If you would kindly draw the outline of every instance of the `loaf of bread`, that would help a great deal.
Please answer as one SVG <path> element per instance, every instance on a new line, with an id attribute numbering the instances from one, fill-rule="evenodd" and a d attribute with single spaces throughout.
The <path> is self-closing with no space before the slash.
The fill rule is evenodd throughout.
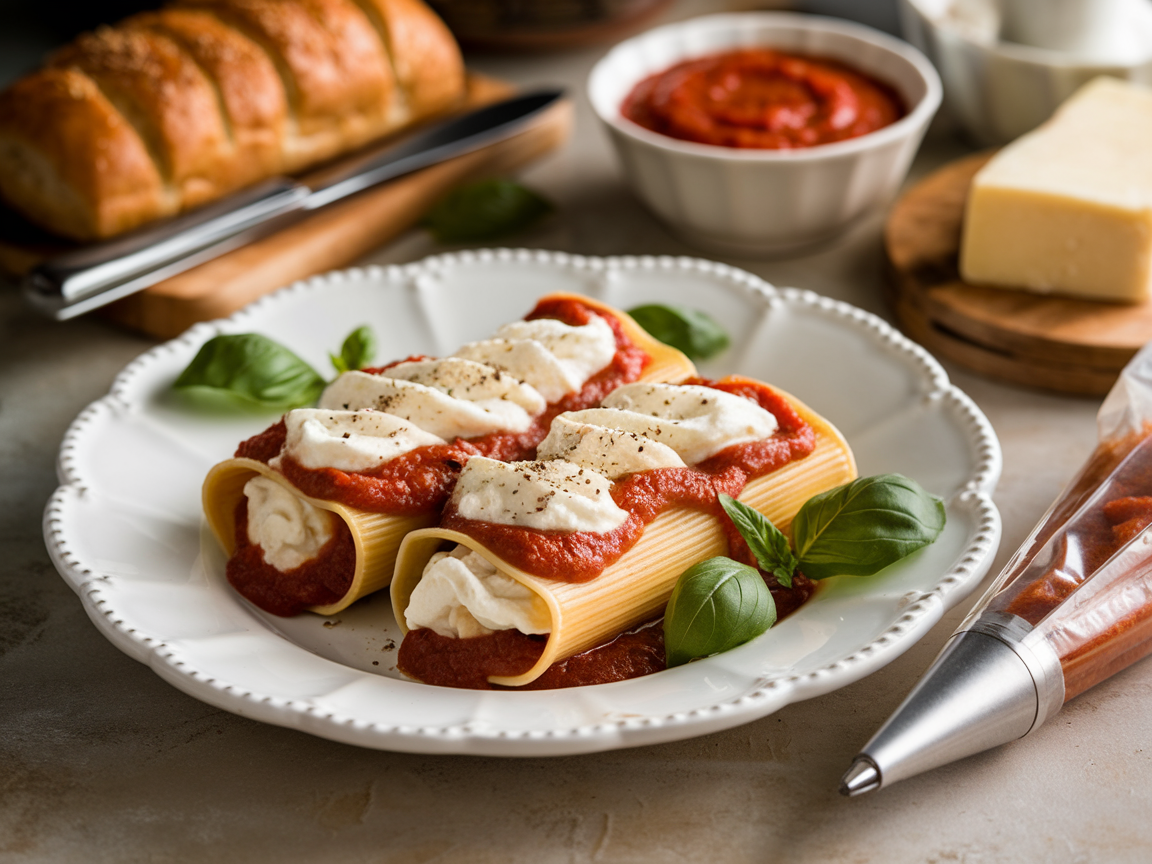
<path id="1" fill-rule="evenodd" d="M 29 219 L 55 233 L 80 240 L 106 238 L 219 197 L 242 186 L 276 174 L 295 172 L 353 149 L 416 120 L 446 110 L 462 98 L 465 78 L 458 48 L 446 27 L 420 0 L 181 0 L 160 11 L 140 14 L 81 37 L 52 55 L 44 68 L 21 79 L 0 94 L 0 196 Z"/>

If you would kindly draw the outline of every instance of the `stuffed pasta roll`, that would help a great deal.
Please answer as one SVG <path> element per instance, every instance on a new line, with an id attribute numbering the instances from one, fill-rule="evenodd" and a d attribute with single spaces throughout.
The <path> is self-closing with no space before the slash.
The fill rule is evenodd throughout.
<path id="1" fill-rule="evenodd" d="M 693 380 L 685 384 L 635 383 L 619 387 L 597 407 L 558 415 L 533 461 L 503 463 L 478 456 L 463 469 L 439 526 L 412 531 L 401 545 L 391 592 L 394 610 L 405 634 L 397 661 L 401 672 L 428 683 L 462 687 L 553 687 L 630 677 L 661 667 L 663 651 L 654 659 L 650 638 L 634 640 L 645 657 L 631 657 L 618 645 L 608 652 L 608 673 L 594 669 L 598 661 L 585 654 L 661 613 L 680 574 L 693 563 L 724 553 L 750 559 L 738 533 L 723 515 L 717 496 L 724 492 L 757 509 L 785 531 L 802 504 L 814 494 L 852 480 L 857 475 L 851 451 L 838 430 L 793 397 L 752 379 L 732 377 L 717 381 Z M 592 678 L 571 668 L 575 656 Z"/>
<path id="2" fill-rule="evenodd" d="M 628 382 L 678 380 L 695 373 L 691 363 L 679 352 L 652 339 L 624 313 L 587 298 L 560 294 L 543 298 L 525 320 L 503 326 L 492 338 L 467 345 L 450 358 L 414 357 L 382 367 L 344 373 L 325 389 L 316 407 L 292 410 L 267 430 L 242 443 L 233 458 L 214 466 L 203 485 L 203 506 L 212 531 L 228 555 L 227 576 L 234 588 L 261 609 L 282 616 L 309 610 L 328 615 L 389 584 L 400 540 L 409 530 L 436 524 L 461 470 L 475 456 L 501 460 L 531 458 L 557 414 L 595 405 L 615 388 Z"/>

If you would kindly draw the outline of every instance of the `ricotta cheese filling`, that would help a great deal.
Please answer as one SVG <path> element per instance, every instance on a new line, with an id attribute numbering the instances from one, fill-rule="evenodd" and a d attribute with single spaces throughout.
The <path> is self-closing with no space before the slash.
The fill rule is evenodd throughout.
<path id="1" fill-rule="evenodd" d="M 262 476 L 255 476 L 246 483 L 243 490 L 247 500 L 247 533 L 249 542 L 261 548 L 265 561 L 281 572 L 293 570 L 316 556 L 334 534 L 331 514 L 310 504 L 275 481 Z"/>
<path id="2" fill-rule="evenodd" d="M 446 637 L 463 638 L 487 635 L 497 630 L 516 629 L 523 633 L 545 634 L 551 631 L 550 617 L 544 600 L 522 584 L 500 572 L 482 556 L 466 547 L 459 545 L 450 552 L 438 552 L 430 559 L 404 613 L 408 629 L 429 628 Z"/>
<path id="3" fill-rule="evenodd" d="M 374 410 L 357 410 L 294 409 L 285 416 L 287 435 L 282 455 L 289 455 L 303 467 L 315 469 L 328 467 L 350 472 L 367 471 L 420 447 L 446 443 L 443 439 L 399 417 Z M 269 462 L 275 468 L 280 456 Z"/>

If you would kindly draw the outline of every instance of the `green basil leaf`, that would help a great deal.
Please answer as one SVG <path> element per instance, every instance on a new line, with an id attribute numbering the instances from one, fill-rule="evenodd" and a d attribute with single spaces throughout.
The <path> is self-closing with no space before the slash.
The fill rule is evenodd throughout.
<path id="1" fill-rule="evenodd" d="M 885 474 L 859 479 L 815 496 L 803 505 L 792 523 L 793 540 L 801 571 L 811 579 L 821 579 L 839 575 L 864 576 L 873 574 L 934 541 L 943 530 L 946 518 L 943 500 L 928 493 L 913 480 L 898 474 Z"/>
<path id="2" fill-rule="evenodd" d="M 744 643 L 766 631 L 776 622 L 776 608 L 771 594 L 758 570 L 725 557 L 713 557 L 693 565 L 680 576 L 667 605 L 664 622 L 665 648 L 668 667 L 681 665 L 691 660 L 728 650 Z"/>
<path id="3" fill-rule="evenodd" d="M 264 406 L 286 408 L 312 403 L 327 383 L 311 366 L 285 347 L 259 334 L 218 335 L 204 344 L 190 364 L 180 375 L 173 386 L 178 389 L 204 388 L 213 391 L 230 394 L 241 399 Z"/>
<path id="4" fill-rule="evenodd" d="M 774 575 L 780 585 L 785 588 L 791 588 L 793 574 L 799 564 L 791 551 L 787 537 L 763 514 L 725 494 L 720 494 L 718 500 L 748 546 L 763 571 Z"/>
<path id="5" fill-rule="evenodd" d="M 660 304 L 648 304 L 631 308 L 628 312 L 644 330 L 656 339 L 681 351 L 691 359 L 707 359 L 723 351 L 730 344 L 729 336 L 718 323 L 704 312 L 686 307 Z"/>
<path id="6" fill-rule="evenodd" d="M 446 243 L 484 241 L 492 240 L 521 230 L 554 210 L 552 204 L 540 195 L 513 181 L 504 179 L 488 179 L 463 186 L 454 190 L 432 207 L 422 221 L 438 241 Z"/>
<path id="7" fill-rule="evenodd" d="M 334 368 L 340 373 L 362 369 L 370 363 L 375 353 L 376 345 L 374 334 L 370 327 L 364 325 L 353 331 L 343 342 L 339 356 L 329 353 L 329 357 Z"/>

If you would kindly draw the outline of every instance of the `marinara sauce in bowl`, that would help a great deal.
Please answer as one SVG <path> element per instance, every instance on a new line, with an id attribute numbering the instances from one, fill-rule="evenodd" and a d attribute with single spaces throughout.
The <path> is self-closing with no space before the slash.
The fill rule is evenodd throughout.
<path id="1" fill-rule="evenodd" d="M 768 48 L 744 48 L 684 61 L 637 83 L 621 106 L 621 115 L 644 128 L 681 140 L 728 147 L 779 150 L 809 147 L 856 138 L 897 122 L 905 113 L 901 97 L 889 86 L 836 61 L 799 56 Z"/>
<path id="2" fill-rule="evenodd" d="M 596 65 L 589 80 L 589 99 L 613 140 L 630 184 L 644 203 L 677 234 L 702 248 L 741 255 L 768 256 L 798 251 L 835 237 L 896 193 L 942 96 L 939 79 L 928 60 L 910 45 L 861 25 L 809 15 L 767 12 L 708 16 L 658 28 L 618 45 Z"/>

